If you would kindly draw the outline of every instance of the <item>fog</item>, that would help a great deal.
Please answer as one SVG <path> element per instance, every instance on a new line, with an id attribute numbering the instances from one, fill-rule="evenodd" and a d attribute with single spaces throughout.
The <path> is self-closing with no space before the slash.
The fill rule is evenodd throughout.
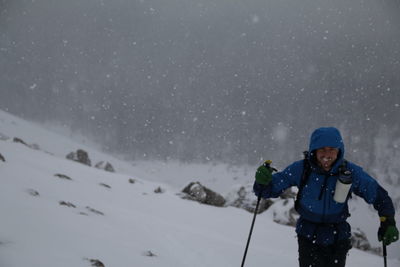
<path id="1" fill-rule="evenodd" d="M 106 151 L 122 153 L 134 159 L 176 159 L 187 161 L 244 163 L 257 164 L 263 159 L 271 158 L 280 166 L 300 157 L 302 151 L 307 149 L 309 136 L 314 128 L 322 126 L 337 126 L 345 137 L 348 158 L 358 163 L 373 166 L 385 164 L 387 173 L 400 173 L 400 129 L 398 122 L 400 111 L 400 37 L 399 4 L 397 0 L 356 0 L 352 1 L 298 0 L 213 0 L 76 0 L 62 1 L 40 0 L 1 0 L 0 5 L 0 108 L 28 119 L 68 126 L 75 132 L 89 136 L 101 144 Z"/>

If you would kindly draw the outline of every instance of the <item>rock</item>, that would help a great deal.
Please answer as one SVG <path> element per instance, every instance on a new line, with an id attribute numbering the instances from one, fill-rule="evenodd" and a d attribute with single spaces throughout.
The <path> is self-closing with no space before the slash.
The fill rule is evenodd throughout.
<path id="1" fill-rule="evenodd" d="M 14 137 L 13 140 L 13 142 L 18 143 L 20 143 L 26 146 L 27 146 L 29 145 L 20 138 L 16 137 Z"/>
<path id="2" fill-rule="evenodd" d="M 127 181 L 129 181 L 129 183 L 133 184 L 137 181 L 135 179 L 131 178 Z"/>
<path id="3" fill-rule="evenodd" d="M 160 187 L 157 187 L 154 191 L 154 193 L 163 193 L 166 191 Z"/>
<path id="4" fill-rule="evenodd" d="M 294 190 L 298 190 L 291 187 L 289 188 L 283 192 L 280 196 L 281 199 L 296 199 L 297 193 L 298 192 Z"/>
<path id="5" fill-rule="evenodd" d="M 21 138 L 15 137 L 13 138 L 13 142 L 22 144 L 32 149 L 36 150 L 40 150 L 40 149 L 39 145 L 35 144 L 28 144 L 23 140 Z"/>
<path id="6" fill-rule="evenodd" d="M 79 149 L 75 152 L 72 152 L 67 155 L 66 158 L 74 161 L 79 162 L 86 165 L 91 166 L 91 161 L 87 152 L 81 149 Z"/>
<path id="7" fill-rule="evenodd" d="M 182 190 L 182 192 L 187 194 L 182 197 L 185 199 L 189 199 L 194 200 L 201 203 L 210 205 L 220 207 L 224 206 L 225 202 L 226 202 L 224 198 L 219 194 L 213 191 L 202 185 L 198 182 L 192 182 Z"/>
<path id="8" fill-rule="evenodd" d="M 85 208 L 89 211 L 98 215 L 103 215 L 104 217 L 104 213 L 88 206 Z"/>
<path id="9" fill-rule="evenodd" d="M 62 174 L 57 173 L 57 174 L 54 175 L 54 176 L 59 178 L 62 179 L 68 180 L 72 180 L 69 176 Z"/>
<path id="10" fill-rule="evenodd" d="M 28 189 L 27 191 L 31 196 L 35 196 L 36 197 L 40 196 L 39 192 L 33 189 Z"/>
<path id="11" fill-rule="evenodd" d="M 226 206 L 231 206 L 244 209 L 252 213 L 254 213 L 257 201 L 257 197 L 253 193 L 252 185 L 248 184 L 248 185 L 235 188 L 226 196 Z M 258 209 L 257 213 L 261 213 L 269 208 L 274 202 L 273 200 L 269 199 L 261 199 Z"/>
<path id="12" fill-rule="evenodd" d="M 296 226 L 296 223 L 299 216 L 297 212 L 295 211 L 294 206 L 294 201 L 290 199 L 279 199 L 269 208 L 272 209 L 273 219 L 276 222 L 280 224 L 292 226 Z"/>
<path id="13" fill-rule="evenodd" d="M 291 190 L 286 190 L 281 196 L 280 198 L 266 199 L 261 198 L 257 213 L 261 213 L 268 209 L 272 209 L 273 220 L 278 223 L 286 225 L 295 226 L 297 221 L 298 215 L 294 208 L 294 202 L 293 198 L 297 194 Z M 248 184 L 244 186 L 238 186 L 231 191 L 226 197 L 227 201 L 226 206 L 232 206 L 244 209 L 252 213 L 254 213 L 257 202 L 257 198 L 254 193 L 252 184 Z"/>
<path id="14" fill-rule="evenodd" d="M 0 153 L 0 160 L 4 162 L 6 162 L 6 161 L 3 155 Z"/>
<path id="15" fill-rule="evenodd" d="M 70 202 L 60 201 L 59 200 L 59 204 L 62 205 L 73 208 L 76 208 L 76 206 Z"/>
<path id="16" fill-rule="evenodd" d="M 115 170 L 111 164 L 112 163 L 101 161 L 99 162 L 94 166 L 97 168 L 102 169 L 109 172 L 115 172 Z"/>
<path id="17" fill-rule="evenodd" d="M 143 254 L 144 256 L 151 257 L 156 257 L 157 255 L 151 251 L 149 249 L 147 252 L 146 250 Z"/>
<path id="18" fill-rule="evenodd" d="M 358 228 L 352 230 L 352 234 L 351 239 L 353 247 L 366 251 L 371 249 L 372 248 L 364 232 Z"/>
<path id="19" fill-rule="evenodd" d="M 40 150 L 40 146 L 39 145 L 34 143 L 34 144 L 27 145 L 32 149 L 37 150 Z"/>
<path id="20" fill-rule="evenodd" d="M 105 267 L 104 262 L 103 264 L 100 260 L 96 259 L 85 259 L 88 260 L 91 264 L 91 266 L 98 267 Z"/>
<path id="21" fill-rule="evenodd" d="M 111 186 L 108 185 L 104 183 L 99 183 L 99 185 L 105 187 L 109 189 L 111 189 Z"/>

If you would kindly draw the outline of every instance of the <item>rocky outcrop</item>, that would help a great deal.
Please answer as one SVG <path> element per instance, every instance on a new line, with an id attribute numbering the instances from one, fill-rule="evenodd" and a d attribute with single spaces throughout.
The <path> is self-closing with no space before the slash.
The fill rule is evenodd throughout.
<path id="1" fill-rule="evenodd" d="M 73 179 L 68 176 L 64 174 L 63 174 L 58 173 L 53 176 L 57 177 L 61 179 L 67 180 L 71 180 Z"/>
<path id="2" fill-rule="evenodd" d="M 111 189 L 111 186 L 107 184 L 103 183 L 99 183 L 99 185 L 108 189 Z"/>
<path id="3" fill-rule="evenodd" d="M 35 144 L 29 144 L 25 142 L 25 141 L 20 138 L 16 137 L 14 137 L 13 140 L 13 142 L 22 144 L 30 148 L 35 150 L 39 150 L 40 149 L 39 145 Z"/>
<path id="4" fill-rule="evenodd" d="M 91 263 L 91 266 L 98 267 L 105 267 L 104 263 L 97 259 L 89 259 L 87 258 L 85 259 Z"/>
<path id="5" fill-rule="evenodd" d="M 13 142 L 22 144 L 26 146 L 28 146 L 28 145 L 25 141 L 20 138 L 16 137 L 14 137 L 13 140 Z"/>
<path id="6" fill-rule="evenodd" d="M 296 223 L 299 216 L 295 209 L 294 208 L 294 200 L 292 199 L 277 199 L 274 203 L 270 208 L 272 212 L 274 221 L 280 224 L 292 226 L 296 226 Z"/>
<path id="7" fill-rule="evenodd" d="M 91 212 L 97 215 L 101 215 L 104 216 L 104 213 L 100 211 L 95 209 L 88 206 L 86 206 L 86 209 Z"/>
<path id="8" fill-rule="evenodd" d="M 6 162 L 4 161 L 6 161 L 3 155 L 0 153 L 0 161 Z"/>
<path id="9" fill-rule="evenodd" d="M 72 160 L 86 165 L 91 166 L 91 161 L 87 152 L 81 149 L 79 149 L 75 152 L 72 152 L 67 155 L 66 158 Z"/>
<path id="10" fill-rule="evenodd" d="M 144 252 L 143 251 L 143 256 L 152 257 L 157 257 L 157 255 L 151 251 L 149 250 Z"/>
<path id="11" fill-rule="evenodd" d="M 274 220 L 279 223 L 287 225 L 294 225 L 297 217 L 297 212 L 293 209 L 294 199 L 296 194 L 293 190 L 289 189 L 281 194 L 280 198 L 262 199 L 261 198 L 257 213 L 261 213 L 268 209 L 276 203 L 280 203 L 276 205 L 281 206 L 282 210 L 277 209 L 276 215 L 274 212 Z M 232 206 L 244 209 L 252 213 L 254 213 L 257 202 L 257 198 L 254 193 L 252 184 L 246 184 L 248 185 L 237 186 L 232 189 L 226 196 L 226 206 Z"/>
<path id="12" fill-rule="evenodd" d="M 254 194 L 252 190 L 252 185 L 248 184 L 250 185 L 242 186 L 233 189 L 226 197 L 226 206 L 231 206 L 244 209 L 252 213 L 254 213 L 257 202 L 257 198 Z M 261 199 L 257 212 L 257 213 L 261 213 L 269 208 L 274 202 L 270 199 Z"/>
<path id="13" fill-rule="evenodd" d="M 39 192 L 33 189 L 28 189 L 27 192 L 28 194 L 35 197 L 39 197 L 40 196 Z"/>
<path id="14" fill-rule="evenodd" d="M 76 208 L 76 204 L 75 206 L 73 203 L 65 201 L 59 201 L 59 205 L 66 206 L 72 208 Z"/>
<path id="15" fill-rule="evenodd" d="M 183 198 L 192 200 L 205 204 L 220 207 L 224 206 L 225 202 L 226 202 L 224 198 L 219 194 L 213 191 L 202 185 L 198 182 L 191 182 L 190 184 L 185 187 L 182 191 L 184 193 Z"/>
<path id="16" fill-rule="evenodd" d="M 159 186 L 160 187 L 157 187 L 154 191 L 154 193 L 163 193 L 166 191 L 164 189 Z"/>
<path id="17" fill-rule="evenodd" d="M 115 170 L 111 163 L 102 161 L 101 161 L 95 164 L 96 169 L 97 168 L 102 169 L 109 172 L 115 172 Z"/>
<path id="18" fill-rule="evenodd" d="M 361 250 L 367 251 L 372 249 L 372 248 L 364 232 L 358 228 L 352 230 L 352 235 L 351 239 L 352 243 L 352 246 Z"/>

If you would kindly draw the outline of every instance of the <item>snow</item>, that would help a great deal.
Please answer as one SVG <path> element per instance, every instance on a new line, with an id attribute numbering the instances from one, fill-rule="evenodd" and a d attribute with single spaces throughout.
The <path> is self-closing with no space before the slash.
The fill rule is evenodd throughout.
<path id="1" fill-rule="evenodd" d="M 12 267 L 31 266 L 51 267 L 90 266 L 89 259 L 98 259 L 106 266 L 192 266 L 196 267 L 213 266 L 223 267 L 240 266 L 253 215 L 246 211 L 232 207 L 220 208 L 200 204 L 196 202 L 181 199 L 177 194 L 189 180 L 197 178 L 222 189 L 222 183 L 213 180 L 224 170 L 230 175 L 234 174 L 252 180 L 252 174 L 245 175 L 236 170 L 226 171 L 226 166 L 190 165 L 193 169 L 178 163 L 136 162 L 134 166 L 130 163 L 98 151 L 94 148 L 78 143 L 70 138 L 53 132 L 0 111 L 0 152 L 7 162 L 0 161 L 0 212 L 2 216 L 0 226 L 0 266 Z M 297 266 L 297 244 L 294 228 L 274 223 L 271 212 L 266 212 L 257 216 L 255 226 L 246 261 L 246 266 Z M 65 159 L 66 154 L 79 148 L 87 150 L 93 162 L 104 160 L 112 163 L 117 172 L 112 173 Z M 347 266 L 375 267 L 383 264 L 383 258 L 352 248 Z M 35 143 L 41 148 L 37 150 L 11 140 L 16 135 L 29 144 Z M 60 201 L 71 202 L 76 208 L 60 205 Z M 69 176 L 72 180 L 56 178 L 57 173 Z M 399 261 L 391 259 L 388 266 L 399 266 Z M 165 193 L 154 193 L 157 187 L 163 188 Z M 230 182 L 242 183 L 244 178 L 239 178 Z M 39 195 L 35 196 L 30 193 L 37 191 Z M 188 175 L 187 181 L 183 180 L 184 175 Z M 178 181 L 173 182 L 174 173 Z M 135 183 L 128 182 L 134 177 Z M 104 215 L 92 211 L 101 211 Z M 111 186 L 106 188 L 101 183 Z"/>

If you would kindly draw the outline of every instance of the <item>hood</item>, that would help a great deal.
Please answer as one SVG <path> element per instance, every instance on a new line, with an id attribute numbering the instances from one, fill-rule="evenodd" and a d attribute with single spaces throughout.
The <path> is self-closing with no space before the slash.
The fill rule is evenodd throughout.
<path id="1" fill-rule="evenodd" d="M 324 147 L 332 147 L 337 148 L 339 149 L 339 153 L 338 158 L 335 165 L 339 165 L 342 160 L 344 156 L 345 149 L 344 148 L 344 143 L 341 135 L 338 129 L 333 127 L 322 127 L 317 129 L 312 133 L 310 140 L 309 151 L 309 152 L 312 156 L 314 150 Z"/>

